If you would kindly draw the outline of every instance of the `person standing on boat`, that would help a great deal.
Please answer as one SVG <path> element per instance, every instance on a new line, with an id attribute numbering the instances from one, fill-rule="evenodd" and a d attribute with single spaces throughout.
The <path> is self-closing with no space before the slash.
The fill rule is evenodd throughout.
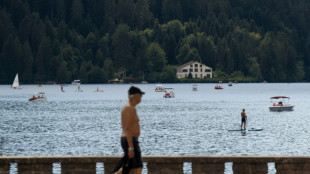
<path id="1" fill-rule="evenodd" d="M 123 173 L 125 170 L 129 170 L 131 172 L 129 173 L 140 174 L 142 173 L 143 164 L 141 156 L 141 152 L 138 139 L 140 135 L 140 129 L 139 118 L 135 107 L 141 102 L 142 95 L 146 93 L 144 93 L 138 88 L 133 86 L 132 85 L 128 91 L 128 93 L 129 101 L 126 103 L 122 110 L 121 115 L 122 131 L 123 130 L 121 137 L 121 145 L 125 154 L 123 159 L 125 159 L 128 161 L 123 161 L 125 164 L 119 165 L 120 169 L 115 169 L 117 174 Z M 126 163 L 129 164 L 129 168 L 126 164 Z"/>
<path id="2" fill-rule="evenodd" d="M 241 130 L 242 128 L 242 124 L 244 127 L 244 131 L 246 128 L 246 124 L 247 116 L 245 112 L 245 109 L 243 109 L 241 113 Z"/>

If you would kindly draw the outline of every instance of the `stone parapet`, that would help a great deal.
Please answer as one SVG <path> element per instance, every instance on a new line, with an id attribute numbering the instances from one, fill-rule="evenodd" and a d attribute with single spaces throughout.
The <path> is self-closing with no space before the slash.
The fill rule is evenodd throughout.
<path id="1" fill-rule="evenodd" d="M 234 174 L 268 174 L 268 163 L 274 163 L 278 174 L 285 174 L 296 173 L 305 174 L 310 172 L 310 157 L 306 156 L 299 157 L 295 156 L 270 157 L 264 156 L 144 156 L 143 160 L 147 165 L 148 174 L 158 174 L 163 173 L 168 174 L 183 173 L 183 167 L 184 163 L 191 163 L 192 173 L 195 174 L 220 174 L 225 172 L 225 163 L 232 163 L 233 165 L 232 169 Z M 61 167 L 61 174 L 67 174 L 73 173 L 78 174 L 96 174 L 96 163 L 103 163 L 105 173 L 111 173 L 117 163 L 121 158 L 121 156 L 44 156 L 0 156 L 0 174 L 6 174 L 10 173 L 10 163 L 17 163 L 18 173 L 21 174 L 52 174 L 53 166 L 54 163 L 60 163 Z"/>

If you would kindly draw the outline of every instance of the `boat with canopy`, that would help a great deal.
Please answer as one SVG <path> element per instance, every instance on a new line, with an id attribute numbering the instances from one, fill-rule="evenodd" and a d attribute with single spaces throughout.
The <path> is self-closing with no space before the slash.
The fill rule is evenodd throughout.
<path id="1" fill-rule="evenodd" d="M 289 101 L 290 97 L 284 96 L 275 96 L 270 98 L 270 102 L 272 103 L 272 106 L 269 107 L 270 111 L 275 111 L 279 112 L 284 111 L 293 111 L 295 105 L 291 104 L 289 104 Z"/>

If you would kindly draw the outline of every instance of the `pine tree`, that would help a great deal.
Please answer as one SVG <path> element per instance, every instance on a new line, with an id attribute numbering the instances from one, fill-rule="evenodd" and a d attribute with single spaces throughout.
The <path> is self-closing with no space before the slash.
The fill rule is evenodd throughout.
<path id="1" fill-rule="evenodd" d="M 53 72 L 50 72 L 50 68 L 49 68 L 51 57 L 52 57 L 51 42 L 49 37 L 44 37 L 41 42 L 39 46 L 35 61 L 35 67 L 36 71 L 35 78 L 35 82 L 39 82 L 41 83 L 46 81 L 50 79 L 50 77 L 49 75 Z"/>
<path id="2" fill-rule="evenodd" d="M 22 72 L 23 78 L 23 83 L 32 83 L 33 81 L 33 57 L 29 42 L 27 40 L 23 46 L 23 52 L 22 50 L 23 60 L 23 74 Z"/>

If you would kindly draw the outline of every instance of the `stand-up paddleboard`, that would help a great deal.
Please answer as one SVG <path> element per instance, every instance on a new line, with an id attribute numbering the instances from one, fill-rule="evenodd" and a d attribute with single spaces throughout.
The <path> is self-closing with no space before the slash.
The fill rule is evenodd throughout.
<path id="1" fill-rule="evenodd" d="M 227 130 L 230 131 L 261 131 L 264 129 L 260 128 L 252 128 L 250 129 L 237 129 Z"/>

